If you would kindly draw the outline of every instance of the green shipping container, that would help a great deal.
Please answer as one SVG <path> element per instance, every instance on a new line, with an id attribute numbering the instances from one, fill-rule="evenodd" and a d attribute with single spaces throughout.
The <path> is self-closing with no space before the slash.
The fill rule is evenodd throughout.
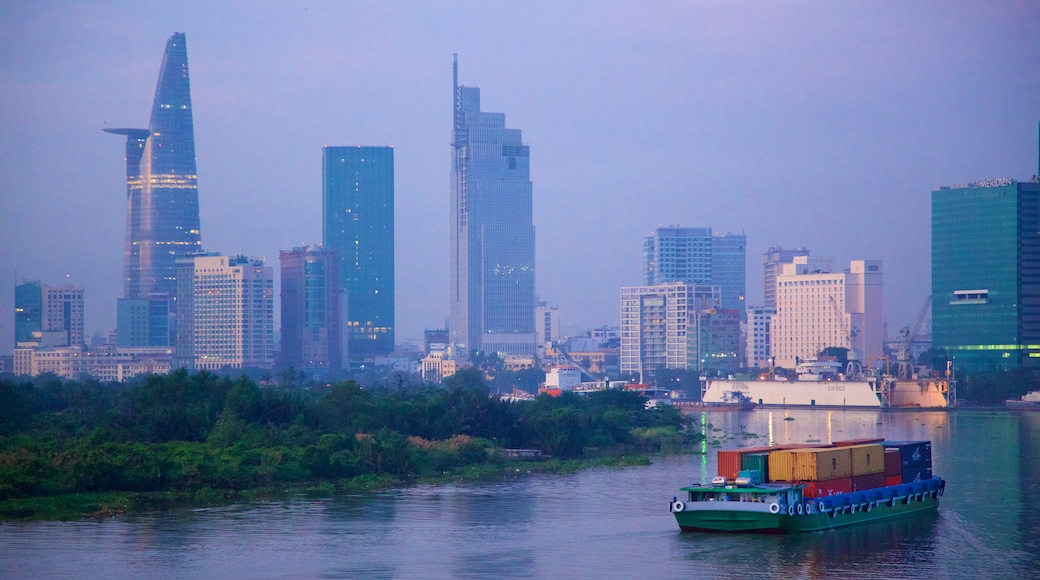
<path id="1" fill-rule="evenodd" d="M 762 474 L 764 478 L 768 476 L 768 463 L 769 453 L 746 453 L 741 456 L 741 470 L 757 470 Z"/>

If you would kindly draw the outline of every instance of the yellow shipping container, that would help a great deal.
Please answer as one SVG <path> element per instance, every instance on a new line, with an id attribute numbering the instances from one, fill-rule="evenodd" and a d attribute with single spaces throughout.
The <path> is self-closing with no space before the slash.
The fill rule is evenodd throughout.
<path id="1" fill-rule="evenodd" d="M 847 446 L 837 448 L 817 448 L 777 451 L 769 454 L 769 481 L 820 481 L 841 478 L 852 477 L 852 454 Z"/>
<path id="2" fill-rule="evenodd" d="M 768 481 L 792 481 L 794 470 L 794 455 L 795 450 L 781 450 L 770 452 L 768 458 Z"/>
<path id="3" fill-rule="evenodd" d="M 885 472 L 884 450 L 884 446 L 880 444 L 863 444 L 846 447 L 851 450 L 852 472 L 852 476 L 866 475 Z"/>
<path id="4" fill-rule="evenodd" d="M 770 481 L 820 481 L 852 476 L 852 454 L 847 447 L 829 447 L 825 448 L 792 449 L 770 452 Z"/>
<path id="5" fill-rule="evenodd" d="M 796 457 L 794 476 L 797 481 L 820 481 L 848 477 L 852 476 L 851 453 L 848 448 L 829 448 L 825 449 L 803 450 Z"/>

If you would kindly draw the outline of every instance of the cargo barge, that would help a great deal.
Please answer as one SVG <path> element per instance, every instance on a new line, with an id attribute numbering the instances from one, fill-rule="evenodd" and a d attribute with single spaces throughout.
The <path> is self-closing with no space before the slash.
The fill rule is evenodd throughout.
<path id="1" fill-rule="evenodd" d="M 933 475 L 931 469 L 931 444 L 927 441 L 887 442 L 858 440 L 839 442 L 826 446 L 793 445 L 719 452 L 719 474 L 710 484 L 699 484 L 681 488 L 685 498 L 674 497 L 669 507 L 682 531 L 753 533 L 796 533 L 828 530 L 936 510 L 945 489 L 945 481 Z"/>

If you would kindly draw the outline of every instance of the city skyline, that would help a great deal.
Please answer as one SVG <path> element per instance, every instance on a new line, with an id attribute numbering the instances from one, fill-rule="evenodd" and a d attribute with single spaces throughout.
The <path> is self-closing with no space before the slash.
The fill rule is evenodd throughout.
<path id="1" fill-rule="evenodd" d="M 263 256 L 272 264 L 278 251 L 319 239 L 321 178 L 315 152 L 328 143 L 361 142 L 394 144 L 397 159 L 398 339 L 420 339 L 424 328 L 443 328 L 448 293 L 444 149 L 452 123 L 444 113 L 444 60 L 457 51 L 465 61 L 467 76 L 486 88 L 487 110 L 505 111 L 539 151 L 533 175 L 539 296 L 558 306 L 565 328 L 617 324 L 617 288 L 639 283 L 640 242 L 655 226 L 673 223 L 747 232 L 748 305 L 761 302 L 760 256 L 771 246 L 808 247 L 841 263 L 862 255 L 885 262 L 885 317 L 891 329 L 908 323 L 929 294 L 929 193 L 940 186 L 997 177 L 1027 180 L 1036 172 L 1040 49 L 1034 42 L 1040 7 L 1026 2 L 991 5 L 936 3 L 853 6 L 656 3 L 637 13 L 620 6 L 533 4 L 522 7 L 462 3 L 450 9 L 419 5 L 272 7 L 257 12 L 223 5 L 178 10 L 125 3 L 101 6 L 5 5 L 0 27 L 0 70 L 7 90 L 0 97 L 0 228 L 0 348 L 13 347 L 13 288 L 24 279 L 70 282 L 85 289 L 87 334 L 115 328 L 125 219 L 126 169 L 114 159 L 112 138 L 97 129 L 134 126 L 151 99 L 158 45 L 175 30 L 192 39 L 192 98 L 207 250 Z"/>

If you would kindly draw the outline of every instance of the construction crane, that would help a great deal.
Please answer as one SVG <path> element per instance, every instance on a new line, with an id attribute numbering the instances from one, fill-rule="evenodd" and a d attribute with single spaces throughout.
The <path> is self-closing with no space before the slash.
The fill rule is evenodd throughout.
<path id="1" fill-rule="evenodd" d="M 914 373 L 914 369 L 912 347 L 913 342 L 922 334 L 925 322 L 930 311 L 932 296 L 928 295 L 913 324 L 902 328 L 899 333 L 903 338 L 901 348 L 897 354 L 898 368 L 898 377 L 902 380 L 912 380 Z"/>

